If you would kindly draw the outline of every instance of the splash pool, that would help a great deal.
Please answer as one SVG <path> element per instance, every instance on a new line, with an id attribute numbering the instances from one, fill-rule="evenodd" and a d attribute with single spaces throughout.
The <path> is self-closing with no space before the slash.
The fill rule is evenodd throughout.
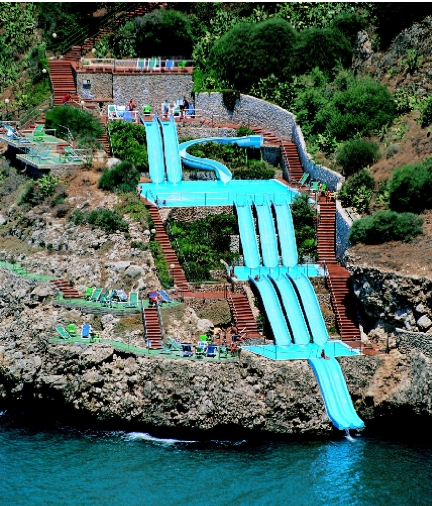
<path id="1" fill-rule="evenodd" d="M 149 183 L 140 185 L 141 189 L 141 195 L 151 202 L 161 207 L 219 206 L 232 205 L 237 196 L 246 197 L 258 203 L 268 199 L 276 203 L 291 202 L 298 192 L 275 180 L 233 180 L 225 184 L 220 181 L 182 181 L 176 184 L 166 182 L 159 184 Z"/>

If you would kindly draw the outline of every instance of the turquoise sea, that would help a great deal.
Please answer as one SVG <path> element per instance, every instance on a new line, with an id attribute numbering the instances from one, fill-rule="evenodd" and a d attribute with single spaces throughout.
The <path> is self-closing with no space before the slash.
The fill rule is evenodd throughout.
<path id="1" fill-rule="evenodd" d="M 216 506 L 349 505 L 432 505 L 432 443 L 409 443 L 363 435 L 349 439 L 341 435 L 332 440 L 296 441 L 292 442 L 233 440 L 189 441 L 158 438 L 143 432 L 124 432 L 80 430 L 64 426 L 43 429 L 3 422 L 0 426 L 0 505 L 5 506 L 122 506 L 155 505 Z"/>

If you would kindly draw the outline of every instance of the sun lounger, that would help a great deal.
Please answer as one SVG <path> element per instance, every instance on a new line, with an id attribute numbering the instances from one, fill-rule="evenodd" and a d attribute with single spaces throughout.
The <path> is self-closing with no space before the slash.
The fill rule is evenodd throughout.
<path id="1" fill-rule="evenodd" d="M 77 330 L 75 324 L 68 324 L 67 326 L 67 330 L 71 338 L 77 338 L 78 336 Z"/>
<path id="2" fill-rule="evenodd" d="M 139 299 L 138 294 L 138 292 L 130 292 L 129 297 L 129 302 L 128 300 L 124 308 L 138 308 Z"/>
<path id="3" fill-rule="evenodd" d="M 99 301 L 103 307 L 110 307 L 112 306 L 112 302 L 115 295 L 115 290 L 112 290 L 106 297 L 104 300 L 100 299 Z"/>
<path id="4" fill-rule="evenodd" d="M 90 93 L 82 88 L 80 91 L 80 92 L 85 98 L 89 99 L 93 99 L 96 97 Z"/>
<path id="5" fill-rule="evenodd" d="M 167 340 L 168 344 L 172 350 L 179 351 L 183 351 L 183 348 L 181 343 L 174 338 L 172 337 L 168 337 Z"/>
<path id="6" fill-rule="evenodd" d="M 22 134 L 12 126 L 7 124 L 2 124 L 6 131 L 6 135 L 9 137 L 13 140 L 19 143 L 31 143 L 30 139 L 28 139 Z"/>
<path id="7" fill-rule="evenodd" d="M 174 61 L 172 60 L 166 60 L 164 69 L 167 71 L 172 71 L 174 67 Z"/>
<path id="8" fill-rule="evenodd" d="M 190 357 L 193 355 L 192 346 L 190 343 L 182 343 L 181 346 L 182 346 L 183 354 L 182 356 L 185 357 Z"/>
<path id="9" fill-rule="evenodd" d="M 148 63 L 147 64 L 147 59 L 143 58 L 138 58 L 137 63 L 137 70 L 141 71 L 146 70 Z"/>
<path id="10" fill-rule="evenodd" d="M 164 302 L 172 302 L 172 298 L 169 297 L 163 290 L 159 290 L 157 293 L 161 296 Z"/>
<path id="11" fill-rule="evenodd" d="M 302 177 L 299 181 L 292 181 L 292 182 L 300 187 L 305 186 L 308 179 L 309 179 L 309 175 L 308 173 L 304 173 Z"/>
<path id="12" fill-rule="evenodd" d="M 118 117 L 116 105 L 112 104 L 109 104 L 108 107 L 108 119 L 111 120 L 117 119 Z"/>
<path id="13" fill-rule="evenodd" d="M 313 182 L 312 183 L 312 191 L 316 192 L 317 194 L 319 190 L 318 183 L 319 182 L 315 181 Z"/>
<path id="14" fill-rule="evenodd" d="M 206 349 L 205 352 L 205 356 L 208 357 L 216 357 L 216 355 L 218 347 L 217 345 L 211 345 L 209 344 Z"/>
<path id="15" fill-rule="evenodd" d="M 117 112 L 117 114 L 119 118 L 123 118 L 124 114 L 126 110 L 126 106 L 116 106 Z"/>
<path id="16" fill-rule="evenodd" d="M 88 300 L 92 302 L 96 302 L 98 301 L 100 297 L 102 292 L 102 288 L 101 287 L 97 287 L 92 293 Z"/>
<path id="17" fill-rule="evenodd" d="M 203 357 L 206 350 L 206 346 L 202 344 L 203 345 L 196 345 L 195 348 L 195 354 L 196 358 L 201 358 Z"/>
<path id="18" fill-rule="evenodd" d="M 65 327 L 58 326 L 60 327 L 56 327 L 56 330 L 58 334 L 59 334 L 61 338 L 66 339 L 66 340 L 71 338 L 70 334 L 63 328 Z"/>

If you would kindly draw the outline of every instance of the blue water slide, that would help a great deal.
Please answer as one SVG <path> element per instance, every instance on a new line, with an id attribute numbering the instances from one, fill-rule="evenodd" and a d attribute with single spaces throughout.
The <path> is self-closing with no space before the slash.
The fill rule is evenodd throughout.
<path id="1" fill-rule="evenodd" d="M 301 273 L 296 276 L 290 276 L 298 291 L 300 300 L 302 304 L 312 335 L 313 342 L 320 346 L 324 346 L 328 339 L 328 335 L 325 324 L 315 292 L 308 278 L 304 273 Z"/>
<path id="2" fill-rule="evenodd" d="M 260 238 L 260 243 L 263 260 L 263 265 L 272 268 L 279 266 L 279 256 L 276 237 L 276 232 L 272 213 L 269 201 L 265 199 L 261 202 L 254 201 L 257 212 L 258 220 L 258 226 Z"/>
<path id="3" fill-rule="evenodd" d="M 323 397 L 327 413 L 333 424 L 340 430 L 347 428 L 356 429 L 364 428 L 364 422 L 360 419 L 355 411 L 340 365 L 334 357 L 331 357 L 327 360 L 320 358 L 309 359 L 309 363 L 315 374 Z"/>
<path id="4" fill-rule="evenodd" d="M 287 201 L 286 202 L 274 204 L 276 215 L 277 227 L 283 266 L 292 267 L 298 264 L 298 255 L 291 210 L 290 211 L 290 206 Z"/>
<path id="5" fill-rule="evenodd" d="M 260 258 L 257 241 L 251 206 L 249 200 L 245 198 L 237 197 L 234 202 L 236 207 L 238 219 L 240 238 L 242 246 L 244 261 L 246 266 L 252 269 L 259 267 L 260 263 Z"/>
<path id="6" fill-rule="evenodd" d="M 146 132 L 147 148 L 148 154 L 150 178 L 154 184 L 161 184 L 165 178 L 165 167 L 162 143 L 162 137 L 159 123 L 155 117 L 152 121 L 143 121 Z"/>
<path id="7" fill-rule="evenodd" d="M 261 148 L 263 141 L 263 136 L 259 135 L 252 135 L 254 136 L 236 137 L 217 137 L 198 139 L 193 140 L 182 143 L 179 145 L 180 155 L 181 159 L 185 166 L 201 170 L 211 170 L 215 172 L 218 179 L 227 184 L 232 179 L 232 175 L 228 168 L 221 163 L 214 160 L 196 157 L 187 153 L 187 148 L 192 145 L 197 143 L 216 142 L 223 144 L 232 143 L 242 147 L 250 147 Z"/>
<path id="8" fill-rule="evenodd" d="M 285 275 L 277 277 L 270 275 L 270 277 L 278 289 L 290 326 L 295 344 L 307 345 L 310 341 L 310 334 L 306 324 L 302 309 L 295 290 L 289 278 Z"/>
<path id="9" fill-rule="evenodd" d="M 175 125 L 174 117 L 171 117 L 170 120 L 165 120 L 159 119 L 162 126 L 163 139 L 165 156 L 165 163 L 168 181 L 175 184 L 182 180 L 182 167 L 179 152 L 179 148 L 176 124 Z"/>
<path id="10" fill-rule="evenodd" d="M 276 345 L 285 346 L 291 344 L 291 336 L 287 324 L 275 287 L 267 276 L 261 276 L 258 280 L 251 276 L 248 278 L 258 289 L 262 299 L 266 314 L 271 326 L 275 339 Z"/>

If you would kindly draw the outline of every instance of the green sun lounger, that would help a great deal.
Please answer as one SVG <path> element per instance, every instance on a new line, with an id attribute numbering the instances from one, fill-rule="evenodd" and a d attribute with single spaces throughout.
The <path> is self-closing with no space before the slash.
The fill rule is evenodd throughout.
<path id="1" fill-rule="evenodd" d="M 33 139 L 34 141 L 43 142 L 45 134 L 43 125 L 37 125 L 34 130 L 33 133 Z"/>
<path id="2" fill-rule="evenodd" d="M 70 339 L 71 337 L 69 333 L 68 333 L 64 327 L 58 326 L 60 327 L 56 327 L 56 330 L 60 337 L 66 340 Z"/>
<path id="3" fill-rule="evenodd" d="M 71 338 L 75 338 L 79 337 L 76 326 L 75 324 L 68 324 L 67 326 L 67 330 Z"/>

